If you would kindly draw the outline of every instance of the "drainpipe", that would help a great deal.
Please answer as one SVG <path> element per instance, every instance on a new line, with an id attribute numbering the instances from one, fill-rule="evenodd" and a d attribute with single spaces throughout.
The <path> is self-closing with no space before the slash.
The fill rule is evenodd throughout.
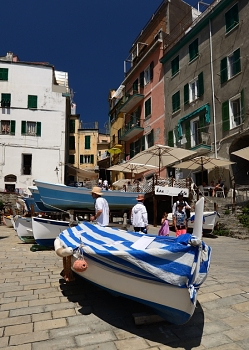
<path id="1" fill-rule="evenodd" d="M 214 85 L 213 66 L 213 60 L 212 41 L 212 32 L 211 25 L 211 21 L 209 18 L 209 30 L 210 48 L 210 61 L 211 79 L 212 98 L 213 114 L 213 119 L 214 137 L 214 148 L 215 158 L 217 158 L 217 142 L 216 125 L 216 117 L 215 102 L 214 89 Z"/>

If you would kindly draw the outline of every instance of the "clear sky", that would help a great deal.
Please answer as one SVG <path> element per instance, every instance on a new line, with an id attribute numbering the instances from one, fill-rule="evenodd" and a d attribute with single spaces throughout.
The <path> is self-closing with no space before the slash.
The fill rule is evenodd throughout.
<path id="1" fill-rule="evenodd" d="M 99 121 L 99 127 L 103 128 L 108 119 L 108 94 L 110 89 L 117 89 L 124 78 L 124 61 L 128 56 L 131 45 L 163 0 L 35 0 L 5 0 L 1 0 L 1 35 L 0 56 L 4 56 L 9 51 L 17 55 L 21 61 L 48 62 L 54 66 L 56 70 L 67 71 L 69 75 L 69 84 L 74 92 L 74 101 L 77 105 L 77 113 L 81 115 L 82 122 Z M 191 5 L 197 7 L 197 0 L 185 0 Z"/>

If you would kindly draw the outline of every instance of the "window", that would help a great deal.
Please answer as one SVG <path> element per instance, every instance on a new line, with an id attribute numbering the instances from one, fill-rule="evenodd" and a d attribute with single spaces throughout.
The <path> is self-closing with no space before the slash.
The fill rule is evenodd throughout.
<path id="1" fill-rule="evenodd" d="M 21 133 L 22 135 L 35 136 L 41 136 L 41 122 L 34 122 L 26 121 L 22 121 L 21 126 Z"/>
<path id="2" fill-rule="evenodd" d="M 238 8 L 238 4 L 237 2 L 227 13 L 226 11 L 225 17 L 226 33 L 227 33 L 231 30 L 236 26 L 239 24 L 239 17 Z"/>
<path id="3" fill-rule="evenodd" d="M 0 80 L 7 81 L 8 81 L 8 69 L 6 68 L 0 68 Z"/>
<path id="4" fill-rule="evenodd" d="M 92 136 L 88 135 L 86 136 L 85 137 L 85 149 L 90 149 L 91 147 L 91 137 Z"/>
<path id="5" fill-rule="evenodd" d="M 2 93 L 1 96 L 1 107 L 5 108 L 9 108 L 11 104 L 11 94 L 6 93 Z"/>
<path id="6" fill-rule="evenodd" d="M 149 99 L 145 101 L 145 118 L 146 118 L 151 115 L 152 112 L 151 107 L 151 98 L 149 98 Z"/>
<path id="7" fill-rule="evenodd" d="M 75 162 L 75 155 L 69 155 L 69 162 L 70 164 L 74 164 Z"/>
<path id="8" fill-rule="evenodd" d="M 74 119 L 70 119 L 69 124 L 69 132 L 71 133 L 75 133 L 75 120 Z"/>
<path id="9" fill-rule="evenodd" d="M 6 120 L 2 120 L 1 122 L 0 120 L 0 131 L 1 135 L 15 135 L 15 121 Z"/>
<path id="10" fill-rule="evenodd" d="M 28 108 L 33 109 L 31 108 L 36 109 L 37 109 L 37 96 L 35 95 L 28 95 Z"/>
<path id="11" fill-rule="evenodd" d="M 244 90 L 242 90 L 241 93 L 235 96 L 229 100 L 222 103 L 222 119 L 223 131 L 227 131 L 236 127 L 242 124 L 244 120 Z"/>
<path id="12" fill-rule="evenodd" d="M 184 104 L 186 104 L 190 103 L 194 101 L 198 98 L 204 94 L 204 87 L 203 72 L 201 72 L 198 76 L 198 77 L 193 80 L 188 84 L 187 83 L 184 87 Z"/>
<path id="13" fill-rule="evenodd" d="M 190 62 L 196 58 L 196 56 L 197 58 L 199 53 L 198 50 L 198 38 L 194 40 L 189 46 L 189 62 Z"/>
<path id="14" fill-rule="evenodd" d="M 154 62 L 151 62 L 149 66 L 145 69 L 144 74 L 144 85 L 148 84 L 153 78 L 153 72 L 154 66 Z"/>
<path id="15" fill-rule="evenodd" d="M 131 143 L 130 146 L 130 158 L 134 157 L 137 154 L 144 150 L 145 150 L 145 136 L 142 137 L 136 141 Z"/>
<path id="16" fill-rule="evenodd" d="M 31 175 L 32 159 L 32 154 L 22 154 L 22 175 Z"/>
<path id="17" fill-rule="evenodd" d="M 133 84 L 133 94 L 138 93 L 138 79 L 136 79 Z"/>
<path id="18" fill-rule="evenodd" d="M 150 133 L 144 136 L 145 138 L 145 143 L 144 141 L 145 146 L 145 150 L 146 149 L 153 146 L 154 144 L 154 130 L 152 129 Z"/>
<path id="19" fill-rule="evenodd" d="M 180 91 L 176 92 L 172 97 L 172 113 L 173 113 L 179 110 L 180 108 Z"/>
<path id="20" fill-rule="evenodd" d="M 75 136 L 69 136 L 69 150 L 75 150 Z"/>
<path id="21" fill-rule="evenodd" d="M 173 60 L 171 62 L 171 73 L 172 77 L 176 75 L 179 71 L 179 56 L 178 56 Z"/>
<path id="22" fill-rule="evenodd" d="M 232 54 L 222 59 L 220 63 L 220 74 L 221 84 L 232 78 L 232 77 L 241 72 L 240 52 L 240 48 L 236 50 L 232 53 Z"/>
<path id="23" fill-rule="evenodd" d="M 94 155 L 80 155 L 80 164 L 94 164 Z"/>

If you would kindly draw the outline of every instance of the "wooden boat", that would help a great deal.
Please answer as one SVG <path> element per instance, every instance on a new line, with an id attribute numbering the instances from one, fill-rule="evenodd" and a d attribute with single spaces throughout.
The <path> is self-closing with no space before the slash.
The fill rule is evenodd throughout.
<path id="1" fill-rule="evenodd" d="M 220 216 L 218 212 L 214 211 L 206 211 L 204 212 L 203 213 L 203 233 L 209 233 L 209 234 L 213 232 L 214 228 L 218 221 Z M 188 220 L 188 231 L 190 234 L 193 230 L 194 226 L 194 220 L 195 212 L 191 212 L 190 214 L 190 218 Z M 172 226 L 173 224 L 173 218 L 172 213 L 169 213 L 168 216 L 169 225 Z"/>
<path id="2" fill-rule="evenodd" d="M 204 201 L 203 197 L 196 205 L 196 215 L 194 232 L 195 236 L 188 234 L 183 235 L 177 238 L 173 237 L 155 236 L 121 230 L 108 227 L 103 227 L 86 222 L 62 232 L 56 240 L 54 245 L 56 253 L 61 257 L 71 256 L 71 269 L 81 277 L 107 290 L 142 303 L 149 306 L 165 319 L 174 324 L 184 324 L 190 319 L 195 309 L 198 290 L 206 278 L 209 269 L 211 250 L 202 240 L 202 218 Z"/>
<path id="3" fill-rule="evenodd" d="M 68 228 L 70 224 L 69 221 L 58 220 L 54 220 L 49 218 L 45 218 L 37 216 L 38 217 L 32 217 L 32 226 L 34 238 L 37 244 L 48 247 L 53 247 L 55 238 L 63 231 Z"/>
<path id="4" fill-rule="evenodd" d="M 37 186 L 30 186 L 29 189 L 32 195 L 32 197 L 28 199 L 27 200 L 28 203 L 26 204 L 30 207 L 32 205 L 34 205 L 35 206 L 34 211 L 37 212 L 48 212 L 55 211 L 55 209 L 51 208 L 45 206 L 41 199 L 41 197 L 38 190 Z"/>
<path id="5" fill-rule="evenodd" d="M 67 210 L 70 209 L 83 209 L 94 210 L 94 201 L 92 198 L 90 189 L 83 187 L 73 187 L 60 184 L 55 184 L 51 183 L 43 182 L 36 180 L 35 183 L 38 188 L 39 193 L 41 197 L 42 202 L 46 205 L 52 208 Z M 110 210 L 126 210 L 131 208 L 137 203 L 136 198 L 138 193 L 130 192 L 111 191 L 103 191 L 103 196 L 108 202 Z"/>
<path id="6" fill-rule="evenodd" d="M 31 217 L 28 217 L 18 216 L 15 222 L 16 231 L 19 238 L 19 239 L 25 243 L 35 243 L 35 240 L 33 234 L 32 225 L 32 221 Z"/>

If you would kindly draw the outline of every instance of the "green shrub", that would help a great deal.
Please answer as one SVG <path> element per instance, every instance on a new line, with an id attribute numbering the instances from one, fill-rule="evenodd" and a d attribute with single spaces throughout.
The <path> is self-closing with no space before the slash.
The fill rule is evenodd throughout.
<path id="1" fill-rule="evenodd" d="M 213 231 L 213 234 L 219 236 L 229 236 L 230 234 L 230 233 L 229 229 L 226 228 L 224 224 L 220 223 L 217 225 L 216 225 Z"/>

